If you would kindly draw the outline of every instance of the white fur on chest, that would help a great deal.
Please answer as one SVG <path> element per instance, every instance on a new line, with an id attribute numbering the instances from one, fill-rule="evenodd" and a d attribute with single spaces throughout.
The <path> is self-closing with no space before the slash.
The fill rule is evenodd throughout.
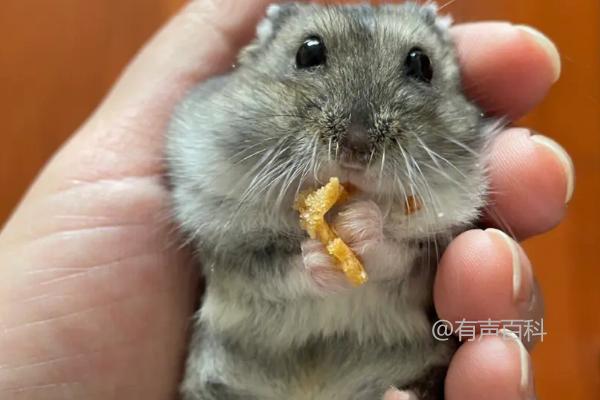
<path id="1" fill-rule="evenodd" d="M 375 340 L 390 344 L 412 338 L 420 338 L 430 334 L 430 325 L 422 305 L 414 302 L 409 297 L 414 293 L 392 293 L 389 288 L 376 283 L 368 283 L 362 287 L 354 289 L 346 293 L 335 293 L 323 298 L 299 298 L 280 303 L 253 301 L 245 301 L 241 296 L 239 301 L 232 302 L 230 297 L 226 300 L 219 292 L 208 289 L 200 314 L 201 320 L 217 331 L 261 338 L 272 348 L 284 350 L 300 346 L 311 339 L 348 334 L 355 336 L 361 342 Z M 398 291 L 405 289 L 398 286 Z"/>

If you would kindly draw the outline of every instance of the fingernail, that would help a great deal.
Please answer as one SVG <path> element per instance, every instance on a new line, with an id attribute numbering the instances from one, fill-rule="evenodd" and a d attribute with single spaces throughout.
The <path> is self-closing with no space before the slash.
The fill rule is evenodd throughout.
<path id="1" fill-rule="evenodd" d="M 516 344 L 519 350 L 520 374 L 520 379 L 519 388 L 523 396 L 523 398 L 528 400 L 535 399 L 535 392 L 531 360 L 528 352 L 517 334 L 507 329 L 501 329 L 500 332 L 504 339 Z"/>
<path id="2" fill-rule="evenodd" d="M 571 200 L 574 192 L 575 184 L 575 170 L 573 162 L 568 153 L 555 141 L 543 135 L 536 134 L 531 136 L 531 139 L 535 142 L 542 145 L 553 153 L 559 160 L 565 172 L 567 183 L 565 202 L 567 205 Z"/>
<path id="3" fill-rule="evenodd" d="M 552 63 L 554 78 L 553 82 L 557 82 L 560 77 L 561 73 L 561 61 L 559 52 L 555 44 L 545 35 L 536 29 L 530 26 L 526 25 L 516 25 L 516 29 L 517 28 L 523 31 L 527 34 L 539 44 L 545 51 L 549 57 Z"/>
<path id="4" fill-rule="evenodd" d="M 506 244 L 510 251 L 512 258 L 513 280 L 513 299 L 524 314 L 531 310 L 530 309 L 533 303 L 533 277 L 532 268 L 529 260 L 518 244 L 504 232 L 490 227 L 486 231 L 500 238 Z"/>

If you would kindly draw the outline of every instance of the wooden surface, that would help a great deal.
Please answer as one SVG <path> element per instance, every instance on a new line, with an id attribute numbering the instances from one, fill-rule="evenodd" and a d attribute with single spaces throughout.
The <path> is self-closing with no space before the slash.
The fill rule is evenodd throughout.
<path id="1" fill-rule="evenodd" d="M 596 250 L 600 245 L 598 201 L 600 186 L 600 3 L 596 0 L 579 0 L 575 2 L 539 0 L 459 0 L 445 7 L 460 21 L 483 19 L 505 19 L 538 27 L 555 40 L 563 55 L 563 76 L 546 101 L 524 121 L 528 126 L 555 138 L 565 146 L 573 156 L 577 170 L 577 189 L 565 223 L 549 234 L 526 243 L 545 294 L 547 310 L 545 325 L 548 335 L 533 355 L 540 399 L 600 399 L 600 283 Z M 37 172 L 56 149 L 84 120 L 99 102 L 126 63 L 141 45 L 184 1 L 180 0 L 58 0 L 50 1 L 28 0 L 3 0 L 0 7 L 0 119 L 4 124 L 0 142 L 0 224 L 7 217 Z"/>

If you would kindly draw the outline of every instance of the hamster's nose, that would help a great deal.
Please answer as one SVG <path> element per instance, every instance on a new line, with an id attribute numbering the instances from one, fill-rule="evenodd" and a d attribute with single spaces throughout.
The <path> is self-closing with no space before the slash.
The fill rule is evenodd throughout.
<path id="1" fill-rule="evenodd" d="M 342 137 L 340 141 L 340 145 L 342 152 L 342 156 L 357 161 L 364 162 L 368 161 L 371 150 L 371 144 L 369 138 L 369 134 L 366 128 L 361 124 L 355 123 L 351 123 Z"/>

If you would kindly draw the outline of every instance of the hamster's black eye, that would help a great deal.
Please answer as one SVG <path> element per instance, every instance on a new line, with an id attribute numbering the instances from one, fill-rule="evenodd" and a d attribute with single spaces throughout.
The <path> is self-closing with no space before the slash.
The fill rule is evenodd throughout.
<path id="1" fill-rule="evenodd" d="M 406 75 L 412 78 L 419 80 L 423 82 L 430 83 L 433 77 L 433 70 L 430 59 L 421 49 L 417 48 L 410 49 L 410 51 L 405 61 L 405 65 Z"/>
<path id="2" fill-rule="evenodd" d="M 296 56 L 296 64 L 299 69 L 304 69 L 326 64 L 327 52 L 323 39 L 317 36 L 313 36 L 306 39 L 299 49 Z"/>

